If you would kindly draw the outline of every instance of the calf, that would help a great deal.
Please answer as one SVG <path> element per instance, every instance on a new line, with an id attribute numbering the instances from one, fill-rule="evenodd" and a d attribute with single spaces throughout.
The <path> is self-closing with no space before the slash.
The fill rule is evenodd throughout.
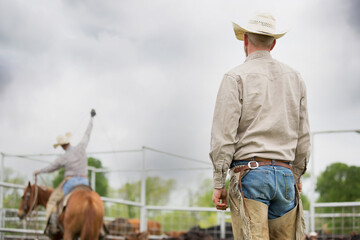
<path id="1" fill-rule="evenodd" d="M 110 235 L 119 236 L 124 236 L 132 232 L 132 227 L 128 220 L 124 218 L 118 218 L 106 224 L 106 226 L 108 230 Z"/>

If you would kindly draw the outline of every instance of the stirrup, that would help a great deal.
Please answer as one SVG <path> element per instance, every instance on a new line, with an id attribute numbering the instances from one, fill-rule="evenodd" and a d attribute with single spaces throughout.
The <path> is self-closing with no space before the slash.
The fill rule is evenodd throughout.
<path id="1" fill-rule="evenodd" d="M 45 231 L 48 231 L 44 233 L 49 236 L 53 236 L 57 235 L 60 231 L 60 229 L 58 227 L 58 216 L 56 212 L 52 212 L 50 216 Z"/>

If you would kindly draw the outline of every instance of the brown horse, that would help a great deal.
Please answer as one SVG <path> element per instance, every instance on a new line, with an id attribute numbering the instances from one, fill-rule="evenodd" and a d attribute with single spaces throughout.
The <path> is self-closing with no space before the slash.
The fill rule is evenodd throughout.
<path id="1" fill-rule="evenodd" d="M 69 198 L 65 209 L 60 215 L 58 219 L 60 224 L 64 230 L 63 237 L 59 233 L 59 235 L 52 238 L 57 239 L 72 240 L 79 236 L 81 240 L 90 240 L 99 239 L 100 232 L 103 224 L 104 214 L 104 208 L 103 203 L 100 197 L 96 192 L 82 189 L 74 191 Z M 18 216 L 21 220 L 39 205 L 46 207 L 46 204 L 53 190 L 52 188 L 40 187 L 34 184 L 32 186 L 29 181 L 27 188 L 26 186 L 18 211 Z"/>

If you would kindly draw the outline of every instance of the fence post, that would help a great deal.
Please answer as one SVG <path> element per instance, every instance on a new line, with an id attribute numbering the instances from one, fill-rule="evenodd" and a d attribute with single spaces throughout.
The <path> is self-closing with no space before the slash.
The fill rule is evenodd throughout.
<path id="1" fill-rule="evenodd" d="M 220 230 L 220 235 L 221 239 L 225 239 L 226 229 L 225 213 L 225 211 L 222 211 L 221 214 Z"/>
<path id="2" fill-rule="evenodd" d="M 142 164 L 141 183 L 141 200 L 140 219 L 140 230 L 141 232 L 147 230 L 147 218 L 146 199 L 146 180 L 147 176 L 146 169 L 146 157 L 145 152 L 146 150 L 144 146 L 142 148 Z"/>
<path id="3" fill-rule="evenodd" d="M 94 192 L 95 190 L 96 192 L 95 186 L 96 186 L 95 182 L 96 184 L 96 179 L 95 179 L 96 177 L 96 173 L 94 169 L 89 170 L 91 171 L 91 186 Z"/>
<path id="4" fill-rule="evenodd" d="M 0 228 L 3 228 L 4 226 L 5 213 L 4 211 L 3 204 L 4 192 L 4 188 L 2 185 L 0 188 L 0 223 Z M 0 182 L 4 182 L 4 168 L 5 154 L 3 153 L 1 153 L 1 157 L 0 172 Z M 1 240 L 5 237 L 4 236 L 3 232 L 0 232 L 0 238 Z"/>

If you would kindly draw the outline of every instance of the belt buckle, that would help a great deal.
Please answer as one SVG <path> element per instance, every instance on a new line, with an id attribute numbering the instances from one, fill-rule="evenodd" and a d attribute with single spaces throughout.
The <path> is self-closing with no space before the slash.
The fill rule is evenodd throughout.
<path id="1" fill-rule="evenodd" d="M 248 162 L 248 167 L 253 170 L 258 168 L 259 167 L 259 163 L 256 161 L 252 160 Z M 257 166 L 252 166 L 252 163 L 255 163 L 256 165 Z"/>

